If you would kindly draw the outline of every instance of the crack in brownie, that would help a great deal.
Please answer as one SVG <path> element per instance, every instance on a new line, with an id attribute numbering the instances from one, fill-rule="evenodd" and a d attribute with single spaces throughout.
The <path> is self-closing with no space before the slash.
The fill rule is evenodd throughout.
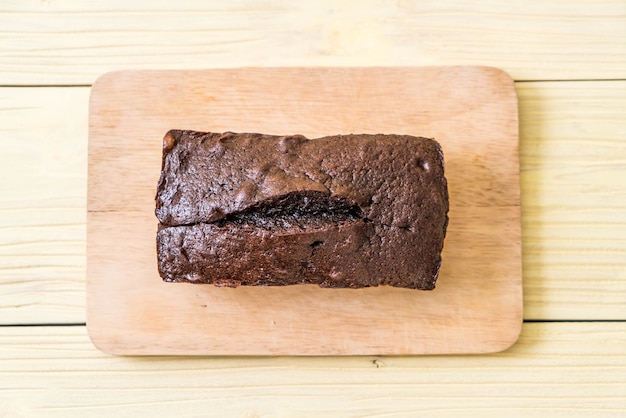
<path id="1" fill-rule="evenodd" d="M 316 284 L 323 287 L 356 288 L 384 285 L 425 290 L 433 289 L 438 275 L 448 218 L 448 195 L 441 148 L 435 140 L 405 135 L 341 135 L 310 139 L 300 135 L 280 136 L 245 133 L 209 133 L 171 129 L 164 137 L 162 168 L 156 195 L 156 215 L 159 221 L 157 236 L 157 253 L 159 274 L 167 282 L 211 283 L 218 286 Z"/>

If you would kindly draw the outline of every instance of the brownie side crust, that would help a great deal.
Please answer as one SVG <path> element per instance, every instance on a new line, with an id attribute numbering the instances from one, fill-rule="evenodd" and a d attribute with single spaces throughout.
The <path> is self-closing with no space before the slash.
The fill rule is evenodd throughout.
<path id="1" fill-rule="evenodd" d="M 160 275 L 167 282 L 211 283 L 219 286 L 316 284 L 326 287 L 345 287 L 356 288 L 383 285 L 419 289 L 434 289 L 441 261 L 441 253 L 447 225 L 448 197 L 441 147 L 434 140 L 404 135 L 342 135 L 311 139 L 300 136 L 277 136 L 258 134 L 214 133 L 174 130 L 167 133 L 164 139 L 162 170 L 157 189 L 155 213 L 160 223 L 157 238 L 157 256 Z"/>

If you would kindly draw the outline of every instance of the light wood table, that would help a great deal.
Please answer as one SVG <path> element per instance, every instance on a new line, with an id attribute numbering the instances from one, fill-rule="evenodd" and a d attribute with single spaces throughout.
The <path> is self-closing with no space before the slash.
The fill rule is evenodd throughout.
<path id="1" fill-rule="evenodd" d="M 241 416 L 245 417 L 294 416 L 626 416 L 626 4 L 623 0 L 494 2 L 490 1 L 244 1 L 109 1 L 97 2 L 28 0 L 0 3 L 0 332 L 0 416 Z M 502 67 L 515 79 L 519 98 L 525 322 L 519 342 L 504 353 L 475 356 L 339 357 L 129 357 L 105 356 L 91 345 L 85 330 L 85 257 L 88 101 L 91 83 L 103 72 L 119 69 L 217 68 L 252 66 L 408 66 L 463 64 Z"/>

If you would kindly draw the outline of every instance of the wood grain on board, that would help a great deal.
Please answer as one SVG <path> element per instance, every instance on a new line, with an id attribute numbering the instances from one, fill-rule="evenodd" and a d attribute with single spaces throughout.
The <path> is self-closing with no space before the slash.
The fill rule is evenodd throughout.
<path id="1" fill-rule="evenodd" d="M 485 67 L 432 67 L 428 68 L 262 69 L 109 73 L 98 80 L 92 90 L 90 116 L 87 264 L 87 324 L 94 343 L 105 351 L 120 354 L 402 354 L 495 352 L 515 342 L 521 326 L 522 312 L 517 101 L 513 82 L 503 71 Z M 342 133 L 406 133 L 436 138 L 444 148 L 451 203 L 450 220 L 443 256 L 443 264 L 436 291 L 428 292 L 382 287 L 359 290 L 321 289 L 315 286 L 218 288 L 210 286 L 162 283 L 156 270 L 154 196 L 161 161 L 161 138 L 171 128 L 280 134 L 298 133 L 311 137 Z"/>

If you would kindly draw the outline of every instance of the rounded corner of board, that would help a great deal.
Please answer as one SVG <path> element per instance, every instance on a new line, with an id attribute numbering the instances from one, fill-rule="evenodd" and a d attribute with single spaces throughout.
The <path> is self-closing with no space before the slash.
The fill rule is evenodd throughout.
<path id="1" fill-rule="evenodd" d="M 500 341 L 498 345 L 495 346 L 493 350 L 490 351 L 493 353 L 499 353 L 507 351 L 511 349 L 516 345 L 520 338 L 522 332 L 523 326 L 523 320 L 521 320 L 516 322 L 516 325 L 511 327 L 511 329 L 507 336 Z"/>
<path id="2" fill-rule="evenodd" d="M 121 354 L 120 352 L 105 339 L 101 337 L 100 333 L 94 331 L 92 326 L 91 328 L 87 322 L 87 333 L 90 340 L 93 346 L 101 352 L 108 355 L 112 355 L 117 356 Z"/>

